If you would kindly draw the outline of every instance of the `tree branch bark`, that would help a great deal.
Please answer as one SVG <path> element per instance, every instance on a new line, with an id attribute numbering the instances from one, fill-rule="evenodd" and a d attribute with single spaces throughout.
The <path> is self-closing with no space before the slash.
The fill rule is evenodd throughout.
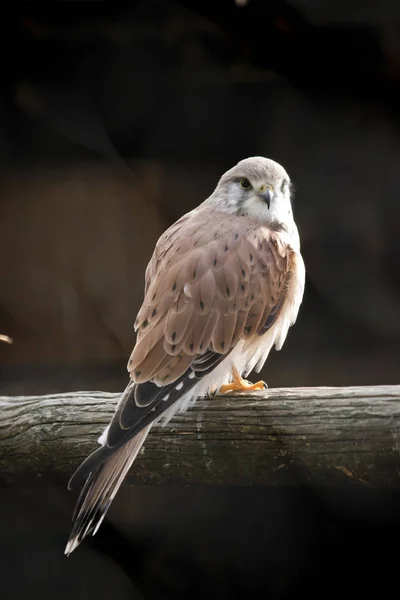
<path id="1" fill-rule="evenodd" d="M 220 485 L 300 485 L 306 483 L 317 485 L 354 485 L 384 487 L 398 487 L 400 482 L 400 386 L 377 386 L 373 387 L 272 389 L 267 391 L 198 400 L 190 411 L 174 418 L 167 427 L 155 426 L 151 432 L 127 479 L 130 483 L 153 484 Z M 0 483 L 5 484 L 25 484 L 35 482 L 66 482 L 77 466 L 97 446 L 97 438 L 111 418 L 119 395 L 100 392 L 77 392 L 36 397 L 0 397 Z"/>

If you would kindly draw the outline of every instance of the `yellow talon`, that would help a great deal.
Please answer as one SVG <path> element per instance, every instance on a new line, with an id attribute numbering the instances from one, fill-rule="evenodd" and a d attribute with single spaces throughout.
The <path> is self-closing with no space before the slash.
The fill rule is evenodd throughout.
<path id="1" fill-rule="evenodd" d="M 229 392 L 240 392 L 256 390 L 263 390 L 268 387 L 266 383 L 262 380 L 257 382 L 253 384 L 250 382 L 242 378 L 234 365 L 232 365 L 232 370 L 233 382 L 222 386 L 219 391 L 220 394 L 225 394 Z"/>

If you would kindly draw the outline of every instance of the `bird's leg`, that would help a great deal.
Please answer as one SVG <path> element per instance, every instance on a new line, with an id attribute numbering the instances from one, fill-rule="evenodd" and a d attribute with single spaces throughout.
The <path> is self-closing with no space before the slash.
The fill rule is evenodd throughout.
<path id="1" fill-rule="evenodd" d="M 225 394 L 230 392 L 243 391 L 262 390 L 268 387 L 266 383 L 262 380 L 257 382 L 253 384 L 250 382 L 242 378 L 238 371 L 236 367 L 232 363 L 232 370 L 233 382 L 229 384 L 221 386 L 219 393 L 221 394 Z"/>

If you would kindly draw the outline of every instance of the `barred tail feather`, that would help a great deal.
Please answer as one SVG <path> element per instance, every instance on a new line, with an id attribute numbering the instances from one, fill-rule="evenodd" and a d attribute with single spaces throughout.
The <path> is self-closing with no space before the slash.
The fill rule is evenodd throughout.
<path id="1" fill-rule="evenodd" d="M 139 452 L 153 423 L 150 423 L 123 446 L 114 453 L 102 464 L 90 473 L 79 497 L 73 518 L 73 527 L 65 551 L 67 556 L 78 546 L 85 537 L 91 533 L 95 535 L 103 520 L 108 509 L 127 473 Z"/>

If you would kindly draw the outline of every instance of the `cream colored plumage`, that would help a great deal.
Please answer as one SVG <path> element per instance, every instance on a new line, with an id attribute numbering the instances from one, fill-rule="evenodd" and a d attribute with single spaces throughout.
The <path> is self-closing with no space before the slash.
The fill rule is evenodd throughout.
<path id="1" fill-rule="evenodd" d="M 102 446 L 83 463 L 71 480 L 70 487 L 83 477 L 87 479 L 75 512 L 76 517 L 66 553 L 70 553 L 89 532 L 97 530 L 111 502 L 153 423 L 160 420 L 167 422 L 176 412 L 185 410 L 196 397 L 206 394 L 213 388 L 219 388 L 232 380 L 232 365 L 244 377 L 254 368 L 261 369 L 273 345 L 280 350 L 290 326 L 295 322 L 303 295 L 305 271 L 300 251 L 299 235 L 293 217 L 290 198 L 290 180 L 285 170 L 277 163 L 261 156 L 243 160 L 222 176 L 214 193 L 197 208 L 182 217 L 161 236 L 146 271 L 144 300 L 135 322 L 137 340 L 128 363 L 131 380 L 122 397 L 112 421 L 100 439 Z"/>

